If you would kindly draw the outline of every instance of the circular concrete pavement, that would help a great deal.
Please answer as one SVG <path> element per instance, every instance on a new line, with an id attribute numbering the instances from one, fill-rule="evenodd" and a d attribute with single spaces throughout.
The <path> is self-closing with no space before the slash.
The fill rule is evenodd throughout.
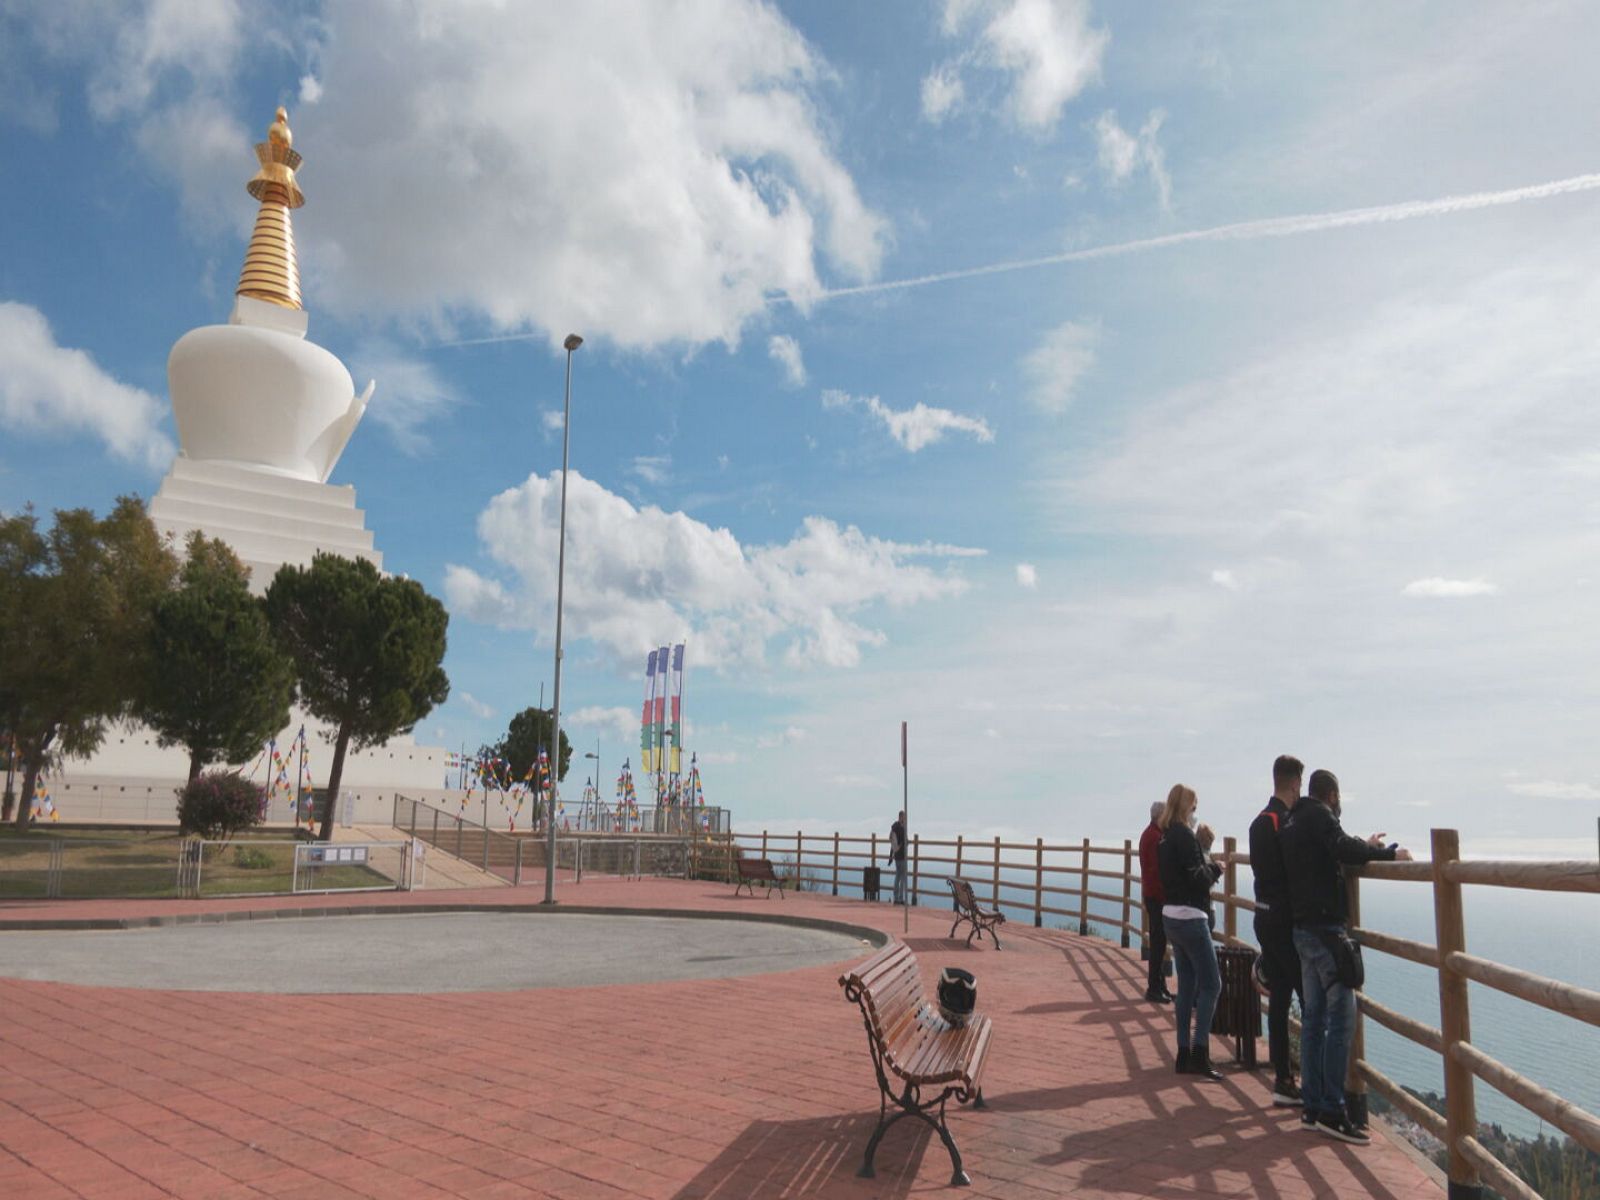
<path id="1" fill-rule="evenodd" d="M 111 931 L 0 932 L 0 977 L 87 985 L 178 990 L 283 993 L 418 993 L 484 991 L 638 983 L 748 975 L 844 961 L 868 953 L 872 944 L 850 933 L 775 922 L 620 915 L 455 912 L 451 913 L 257 920 Z"/>

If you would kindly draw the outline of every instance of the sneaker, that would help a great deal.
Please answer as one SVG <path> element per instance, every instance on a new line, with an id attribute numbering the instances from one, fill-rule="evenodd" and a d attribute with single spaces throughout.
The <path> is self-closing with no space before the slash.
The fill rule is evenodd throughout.
<path id="1" fill-rule="evenodd" d="M 1323 1115 L 1316 1123 L 1317 1130 L 1329 1137 L 1354 1145 L 1366 1145 L 1370 1143 L 1370 1137 L 1365 1129 L 1355 1126 L 1341 1113 L 1337 1116 Z"/>
<path id="2" fill-rule="evenodd" d="M 1272 1099 L 1273 1106 L 1290 1107 L 1303 1106 L 1303 1098 L 1299 1088 L 1292 1079 L 1283 1079 L 1276 1082 L 1273 1090 Z"/>
<path id="3" fill-rule="evenodd" d="M 1163 991 L 1147 991 L 1144 997 L 1146 1001 L 1160 1004 L 1171 1002 L 1171 997 Z"/>
<path id="4" fill-rule="evenodd" d="M 1318 1130 L 1319 1124 L 1317 1114 L 1307 1108 L 1301 1111 L 1298 1129 L 1302 1132 L 1314 1132 Z"/>

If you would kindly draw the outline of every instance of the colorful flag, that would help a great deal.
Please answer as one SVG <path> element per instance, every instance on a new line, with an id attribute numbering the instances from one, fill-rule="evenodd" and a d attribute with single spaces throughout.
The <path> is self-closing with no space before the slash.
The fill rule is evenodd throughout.
<path id="1" fill-rule="evenodd" d="M 670 769 L 673 774 L 681 772 L 681 755 L 682 735 L 681 712 L 685 643 L 679 643 L 673 649 L 672 657 L 673 687 L 671 698 L 671 736 Z"/>
<path id="2" fill-rule="evenodd" d="M 666 703 L 670 682 L 669 646 L 660 646 L 658 653 L 658 673 L 654 699 L 654 735 L 655 755 L 654 768 L 657 773 L 667 770 L 665 750 L 667 745 Z"/>
<path id="3" fill-rule="evenodd" d="M 652 768 L 652 757 L 654 746 L 653 703 L 657 666 L 657 651 L 653 650 L 648 655 L 641 725 L 641 770 L 647 774 Z"/>

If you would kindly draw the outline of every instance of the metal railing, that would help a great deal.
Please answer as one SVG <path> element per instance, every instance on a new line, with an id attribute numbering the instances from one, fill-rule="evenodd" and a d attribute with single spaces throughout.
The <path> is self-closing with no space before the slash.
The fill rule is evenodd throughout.
<path id="1" fill-rule="evenodd" d="M 1430 862 L 1376 863 L 1349 870 L 1350 924 L 1364 947 L 1427 967 L 1437 974 L 1441 1022 L 1437 1029 L 1399 1013 L 1362 992 L 1358 996 L 1346 1089 L 1355 1110 L 1364 1111 L 1369 1086 L 1446 1146 L 1451 1198 L 1478 1196 L 1485 1182 L 1510 1200 L 1538 1200 L 1542 1198 L 1478 1140 L 1475 1088 L 1480 1080 L 1591 1152 L 1600 1153 L 1600 1119 L 1487 1054 L 1471 1042 L 1469 980 L 1589 1025 L 1600 1025 L 1600 993 L 1466 953 L 1462 885 L 1567 893 L 1600 893 L 1600 862 L 1461 860 L 1457 830 L 1435 829 Z M 1042 926 L 1048 916 L 1075 920 L 1080 935 L 1101 927 L 1116 930 L 1124 948 L 1137 936 L 1148 953 L 1148 916 L 1135 893 L 1138 869 L 1132 840 L 1115 847 L 1090 843 L 1007 842 L 1001 839 L 928 839 L 913 835 L 907 850 L 911 902 L 949 902 L 944 877 L 965 877 L 981 900 Z M 733 835 L 725 842 L 730 877 L 732 853 L 754 854 L 784 863 L 783 871 L 820 891 L 860 893 L 864 868 L 883 863 L 888 838 L 763 832 Z M 1364 1032 L 1366 1018 L 1442 1057 L 1446 1113 L 1441 1117 L 1366 1059 Z M 1360 883 L 1362 878 L 1430 884 L 1436 940 L 1433 946 L 1361 926 Z M 1239 893 L 1239 868 L 1251 862 L 1230 836 L 1217 858 L 1224 868 L 1216 898 L 1222 907 L 1217 942 L 1256 948 L 1238 934 L 1238 912 L 1254 912 L 1254 901 Z"/>
<path id="2" fill-rule="evenodd" d="M 489 830 L 464 815 L 443 810 L 397 794 L 392 818 L 394 827 L 416 839 L 516 885 L 542 879 L 548 853 L 544 836 L 535 829 L 512 835 Z M 570 873 L 580 883 L 585 873 L 637 878 L 648 876 L 680 878 L 696 877 L 704 845 L 725 842 L 726 836 L 680 832 L 617 832 L 603 831 L 559 833 L 556 842 L 556 870 Z M 695 809 L 695 814 L 712 810 Z"/>

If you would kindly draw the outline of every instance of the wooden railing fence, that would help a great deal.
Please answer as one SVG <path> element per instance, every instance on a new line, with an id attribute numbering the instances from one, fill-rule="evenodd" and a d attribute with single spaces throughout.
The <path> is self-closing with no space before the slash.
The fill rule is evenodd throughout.
<path id="1" fill-rule="evenodd" d="M 1437 1028 L 1405 1016 L 1364 993 L 1358 994 L 1347 1090 L 1353 1111 L 1364 1116 L 1369 1086 L 1446 1146 L 1450 1200 L 1481 1196 L 1485 1182 L 1509 1200 L 1541 1200 L 1540 1196 L 1479 1142 L 1474 1088 L 1481 1080 L 1591 1152 L 1600 1153 L 1600 1119 L 1483 1052 L 1471 1042 L 1469 980 L 1590 1025 L 1600 1025 L 1600 993 L 1468 954 L 1461 891 L 1463 885 L 1600 894 L 1600 863 L 1579 861 L 1461 860 L 1457 830 L 1435 829 L 1432 833 L 1432 861 L 1372 864 L 1348 871 L 1351 925 L 1364 947 L 1430 968 L 1438 977 L 1440 1020 Z M 1097 926 L 1115 930 L 1122 947 L 1148 943 L 1147 914 L 1134 892 L 1137 869 L 1133 844 L 1010 842 L 999 839 L 929 839 L 914 834 L 908 851 L 911 903 L 947 903 L 946 876 L 965 877 L 980 898 L 1043 927 L 1047 918 L 1063 918 L 1083 935 Z M 730 875 L 732 853 L 771 858 L 815 890 L 859 892 L 864 868 L 878 864 L 888 885 L 887 838 L 763 832 L 733 835 L 723 844 Z M 1440 1117 L 1365 1058 L 1364 1022 L 1368 1019 L 1443 1058 L 1446 1114 Z M 1430 884 L 1436 944 L 1430 945 L 1365 927 L 1361 921 L 1361 878 Z M 1252 947 L 1239 933 L 1238 913 L 1254 911 L 1254 902 L 1240 891 L 1240 868 L 1251 860 L 1227 837 L 1217 858 L 1225 869 L 1215 899 L 1221 906 L 1218 942 Z M 1109 907 L 1094 912 L 1091 900 Z"/>

